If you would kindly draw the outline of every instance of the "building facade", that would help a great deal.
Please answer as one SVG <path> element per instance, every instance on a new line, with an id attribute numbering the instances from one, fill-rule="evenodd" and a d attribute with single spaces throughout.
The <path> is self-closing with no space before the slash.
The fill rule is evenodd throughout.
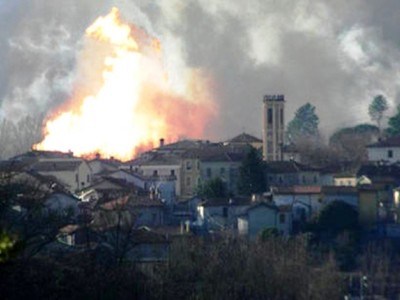
<path id="1" fill-rule="evenodd" d="M 263 101 L 263 156 L 265 161 L 271 161 L 282 160 L 282 148 L 284 141 L 284 130 L 285 126 L 284 119 L 284 103 L 285 105 L 284 95 L 265 95 Z"/>

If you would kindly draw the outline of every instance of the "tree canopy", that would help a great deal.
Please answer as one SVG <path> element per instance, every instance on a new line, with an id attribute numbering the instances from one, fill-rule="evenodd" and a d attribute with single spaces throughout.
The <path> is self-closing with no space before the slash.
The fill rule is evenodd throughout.
<path id="1" fill-rule="evenodd" d="M 356 163 L 359 163 L 367 158 L 366 146 L 372 142 L 375 138 L 379 137 L 379 129 L 377 126 L 370 124 L 360 124 L 353 127 L 348 127 L 342 128 L 338 130 L 330 137 L 329 142 L 330 147 L 344 160 L 353 161 Z"/>
<path id="2" fill-rule="evenodd" d="M 295 141 L 305 138 L 310 139 L 314 139 L 318 138 L 319 134 L 318 127 L 319 122 L 319 118 L 315 111 L 316 107 L 310 104 L 311 103 L 307 103 L 302 106 L 297 110 L 293 119 L 289 123 L 287 129 L 287 134 L 290 140 Z"/>
<path id="3" fill-rule="evenodd" d="M 358 229 L 358 214 L 356 210 L 350 205 L 344 202 L 340 201 L 333 201 L 323 208 L 319 214 L 317 218 L 315 223 L 317 231 L 321 232 L 330 233 L 336 235 L 344 231 L 354 231 Z"/>
<path id="4" fill-rule="evenodd" d="M 400 104 L 397 108 L 397 110 L 396 114 L 389 118 L 388 124 L 388 128 L 386 129 L 386 133 L 391 136 L 398 135 L 400 135 Z"/>
<path id="5" fill-rule="evenodd" d="M 260 152 L 252 146 L 249 151 L 246 155 L 239 170 L 239 176 L 238 189 L 240 194 L 245 195 L 250 195 L 254 193 L 259 193 L 264 192 L 266 188 L 265 173 L 265 166 Z"/>
<path id="6" fill-rule="evenodd" d="M 200 185 L 197 190 L 197 194 L 202 197 L 211 198 L 221 198 L 226 197 L 228 196 L 226 184 L 220 177 L 218 177 L 209 180 Z"/>
<path id="7" fill-rule="evenodd" d="M 382 95 L 376 95 L 373 100 L 369 106 L 369 110 L 368 110 L 371 120 L 376 121 L 379 131 L 381 128 L 381 122 L 385 112 L 388 110 L 388 104 L 386 98 Z"/>

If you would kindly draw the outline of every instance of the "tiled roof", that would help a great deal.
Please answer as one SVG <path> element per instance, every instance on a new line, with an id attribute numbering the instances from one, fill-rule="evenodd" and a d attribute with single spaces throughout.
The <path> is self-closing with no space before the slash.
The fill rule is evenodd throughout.
<path id="1" fill-rule="evenodd" d="M 400 179 L 400 166 L 396 164 L 388 164 L 390 165 L 375 163 L 369 163 L 367 164 L 363 164 L 359 169 L 357 172 L 357 177 L 365 176 L 371 179 L 372 180 L 382 177 L 390 177 L 398 179 Z"/>
<path id="2" fill-rule="evenodd" d="M 12 159 L 13 160 L 8 160 L 0 161 L 0 172 L 4 173 L 9 172 L 19 172 L 23 171 L 29 167 L 30 163 L 23 161 Z"/>
<path id="3" fill-rule="evenodd" d="M 40 161 L 35 164 L 32 166 L 32 170 L 39 172 L 56 172 L 69 171 L 73 171 L 77 169 L 83 162 L 82 160 L 52 160 L 48 160 L 46 161 Z"/>
<path id="4" fill-rule="evenodd" d="M 206 200 L 201 203 L 201 205 L 206 207 L 219 206 L 243 206 L 250 205 L 252 202 L 250 197 L 233 197 L 231 198 L 211 198 Z"/>
<path id="5" fill-rule="evenodd" d="M 317 194 L 321 193 L 321 186 L 290 186 L 286 187 L 282 186 L 284 187 L 273 187 L 271 188 L 274 194 Z"/>
<path id="6" fill-rule="evenodd" d="M 375 143 L 369 145 L 366 147 L 372 148 L 376 148 L 395 147 L 400 147 L 400 136 L 393 136 L 383 140 L 381 140 Z"/>
<path id="7" fill-rule="evenodd" d="M 149 165 L 179 165 L 179 157 L 175 155 L 171 154 L 160 153 L 156 153 L 150 157 L 146 160 L 141 161 L 140 164 L 140 165 L 144 166 Z"/>
<path id="8" fill-rule="evenodd" d="M 357 187 L 351 186 L 323 186 L 322 189 L 322 193 L 325 194 L 357 194 L 358 190 Z"/>
<path id="9" fill-rule="evenodd" d="M 237 149 L 232 149 L 230 146 L 216 145 L 205 148 L 188 150 L 184 153 L 182 157 L 185 158 L 197 158 L 201 161 L 206 162 L 239 162 L 243 160 L 245 153 L 244 151 L 237 151 Z"/>
<path id="10" fill-rule="evenodd" d="M 161 200 L 156 197 L 151 197 L 148 195 L 144 196 L 136 195 L 130 195 L 128 199 L 128 202 L 130 206 L 135 207 L 163 207 L 163 202 L 162 204 Z"/>
<path id="11" fill-rule="evenodd" d="M 253 136 L 246 133 L 243 133 L 227 141 L 229 143 L 238 143 L 245 144 L 258 143 L 262 143 L 262 140 L 258 138 Z"/>

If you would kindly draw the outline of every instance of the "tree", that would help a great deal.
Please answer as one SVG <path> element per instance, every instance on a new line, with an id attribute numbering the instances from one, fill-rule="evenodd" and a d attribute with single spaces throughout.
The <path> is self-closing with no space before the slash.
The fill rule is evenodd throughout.
<path id="1" fill-rule="evenodd" d="M 362 124 L 352 127 L 348 127 L 342 128 L 338 130 L 331 136 L 329 140 L 329 144 L 332 149 L 337 152 L 338 157 L 345 161 L 352 161 L 357 165 L 363 161 L 367 159 L 367 155 L 366 146 L 372 142 L 373 142 L 375 138 L 379 137 L 379 129 L 377 126 L 369 124 Z"/>
<path id="2" fill-rule="evenodd" d="M 356 231 L 359 229 L 358 218 L 358 214 L 356 210 L 350 205 L 344 202 L 340 201 L 333 201 L 323 208 L 319 214 L 315 222 L 316 230 L 322 233 L 326 233 L 335 236 L 345 231 Z"/>
<path id="3" fill-rule="evenodd" d="M 373 100 L 369 106 L 368 112 L 370 116 L 371 120 L 376 121 L 379 130 L 381 130 L 381 122 L 385 112 L 387 111 L 388 107 L 387 101 L 385 97 L 382 95 L 376 95 Z"/>
<path id="4" fill-rule="evenodd" d="M 202 197 L 209 198 L 222 198 L 228 196 L 226 184 L 220 177 L 218 177 L 209 180 L 202 184 L 198 187 L 197 194 Z"/>
<path id="5" fill-rule="evenodd" d="M 389 119 L 388 123 L 388 127 L 386 130 L 386 134 L 391 135 L 389 136 L 400 135 L 400 104 L 397 108 L 397 113 Z"/>
<path id="6" fill-rule="evenodd" d="M 246 155 L 239 170 L 239 176 L 238 189 L 240 194 L 245 195 L 250 195 L 254 193 L 260 193 L 266 191 L 265 170 L 265 166 L 260 152 L 252 146 L 249 151 Z"/>
<path id="7" fill-rule="evenodd" d="M 287 134 L 288 138 L 292 141 L 297 142 L 304 139 L 312 140 L 316 141 L 319 136 L 318 126 L 319 122 L 319 118 L 316 114 L 315 110 L 315 106 L 311 105 L 310 103 L 306 103 L 306 104 L 302 106 L 297 110 L 293 119 L 289 123 L 287 129 Z"/>

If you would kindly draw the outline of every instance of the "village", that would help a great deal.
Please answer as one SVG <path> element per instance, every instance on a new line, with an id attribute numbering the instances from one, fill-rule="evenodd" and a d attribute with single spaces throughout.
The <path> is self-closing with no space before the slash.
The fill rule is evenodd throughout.
<path id="1" fill-rule="evenodd" d="M 168 144 L 161 138 L 158 147 L 145 152 L 132 160 L 123 162 L 113 158 L 103 158 L 98 154 L 90 159 L 75 157 L 72 152 L 46 151 L 33 150 L 2 161 L 0 165 L 3 206 L 2 224 L 12 232 L 19 232 L 17 237 L 24 240 L 25 247 L 16 255 L 26 257 L 68 257 L 89 251 L 104 263 L 116 263 L 131 262 L 153 270 L 155 265 L 169 262 L 172 244 L 183 239 L 219 239 L 229 237 L 255 242 L 275 237 L 286 241 L 310 231 L 313 224 L 329 211 L 331 216 L 319 239 L 325 240 L 328 232 L 329 239 L 345 232 L 358 232 L 364 241 L 397 240 L 400 236 L 399 206 L 400 198 L 400 138 L 395 136 L 377 140 L 364 148 L 369 157 L 355 168 L 352 161 L 339 162 L 318 166 L 305 163 L 301 153 L 293 144 L 282 146 L 284 138 L 284 97 L 280 95 L 264 96 L 263 140 L 244 132 L 228 140 L 218 142 L 185 139 Z M 7 261 L 11 257 L 6 247 L 2 253 L 2 260 Z M 11 239 L 10 253 L 14 245 Z M 342 267 L 349 268 L 345 261 Z"/>

